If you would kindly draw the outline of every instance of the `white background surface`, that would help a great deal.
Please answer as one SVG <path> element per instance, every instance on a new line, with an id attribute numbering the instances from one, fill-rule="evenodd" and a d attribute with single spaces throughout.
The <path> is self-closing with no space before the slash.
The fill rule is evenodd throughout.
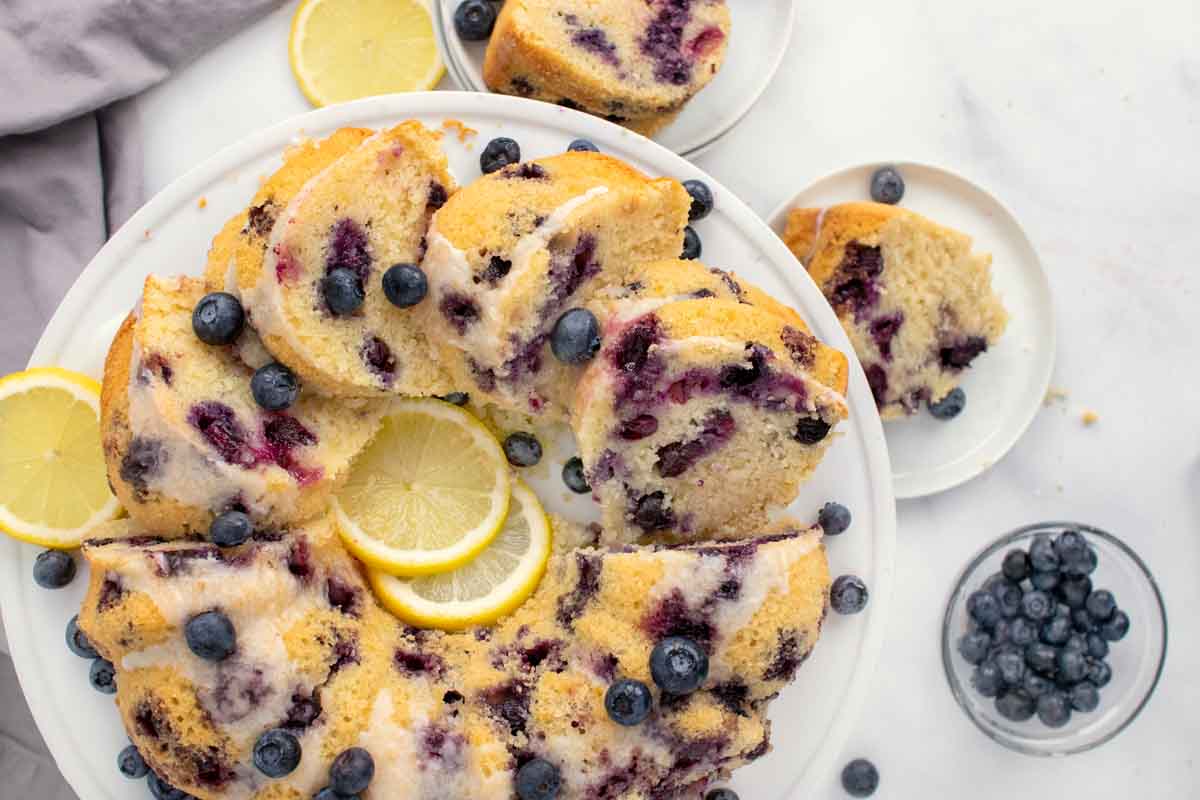
<path id="1" fill-rule="evenodd" d="M 1055 384 L 1070 392 L 1064 403 L 1045 409 L 1010 455 L 985 475 L 942 496 L 899 504 L 898 588 L 876 687 L 844 757 L 869 756 L 881 767 L 883 798 L 970 796 L 982 800 L 1027 796 L 1177 798 L 1200 795 L 1200 647 L 1195 639 L 1200 602 L 1200 164 L 1200 5 L 1192 0 L 1145 2 L 865 2 L 801 4 L 795 38 L 778 78 L 745 123 L 697 162 L 764 214 L 809 181 L 847 164 L 883 159 L 909 159 L 950 166 L 991 189 L 1015 211 L 1041 253 L 1055 293 L 1060 330 Z M 937 657 L 941 609 L 959 568 L 985 541 L 1020 524 L 1047 518 L 1073 518 L 1105 528 L 1131 542 L 1158 575 L 1173 626 L 1170 652 L 1158 694 L 1130 729 L 1098 751 L 1051 762 L 1007 752 L 975 730 L 950 699 Z M 147 141 L 146 186 L 149 195 L 197 162 L 260 127 L 307 109 L 286 68 L 288 8 L 208 55 L 140 101 Z M 1079 416 L 1086 407 L 1100 413 L 1100 424 L 1084 429 Z M 825 797 L 842 797 L 831 772 Z"/>

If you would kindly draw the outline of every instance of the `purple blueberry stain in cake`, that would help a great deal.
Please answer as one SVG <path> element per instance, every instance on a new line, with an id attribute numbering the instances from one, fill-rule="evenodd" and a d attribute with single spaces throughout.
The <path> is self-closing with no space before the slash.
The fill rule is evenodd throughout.
<path id="1" fill-rule="evenodd" d="M 728 272 L 719 268 L 713 267 L 709 269 L 710 273 L 719 277 L 733 296 L 740 302 L 744 302 L 744 290 L 734 277 Z"/>
<path id="2" fill-rule="evenodd" d="M 442 701 L 448 705 L 455 705 L 463 702 L 465 698 L 461 693 L 455 690 L 448 690 L 443 694 Z"/>
<path id="3" fill-rule="evenodd" d="M 364 284 L 368 282 L 371 260 L 367 235 L 363 227 L 353 219 L 344 218 L 335 223 L 329 235 L 326 251 L 325 270 L 327 274 L 338 268 L 348 269 L 355 273 Z"/>
<path id="4" fill-rule="evenodd" d="M 511 260 L 505 259 L 499 256 L 491 256 L 487 265 L 472 279 L 476 284 L 481 283 L 485 283 L 490 287 L 494 287 L 505 277 L 509 274 L 512 266 Z"/>
<path id="5" fill-rule="evenodd" d="M 533 162 L 525 162 L 523 163 L 511 165 L 500 170 L 499 175 L 504 178 L 511 179 L 534 180 L 546 180 L 550 177 L 548 171 L 542 166 Z"/>
<path id="6" fill-rule="evenodd" d="M 511 735 L 515 736 L 525 731 L 529 716 L 530 688 L 524 681 L 510 680 L 510 681 L 491 687 L 480 692 L 479 698 L 497 720 L 507 725 Z"/>
<path id="7" fill-rule="evenodd" d="M 300 486 L 308 486 L 319 480 L 324 475 L 322 467 L 307 468 L 297 462 L 295 450 L 315 444 L 319 439 L 296 418 L 284 413 L 275 413 L 265 419 L 263 426 L 263 437 L 266 443 L 264 456 L 270 461 L 287 471 L 297 482 Z"/>
<path id="8" fill-rule="evenodd" d="M 762 757 L 771 749 L 769 734 L 762 739 L 762 741 L 753 748 L 744 752 L 741 756 L 748 761 L 752 761 Z"/>
<path id="9" fill-rule="evenodd" d="M 620 65 L 620 59 L 617 54 L 617 47 L 608 37 L 603 29 L 596 27 L 591 27 L 575 31 L 571 36 L 571 40 L 574 45 L 597 56 L 603 62 L 615 67 Z"/>
<path id="10" fill-rule="evenodd" d="M 660 476 L 667 478 L 679 477 L 698 461 L 721 447 L 729 441 L 736 429 L 736 423 L 733 417 L 728 411 L 721 409 L 711 409 L 703 420 L 701 429 L 697 436 L 689 440 L 673 442 L 658 448 L 655 469 Z"/>
<path id="11" fill-rule="evenodd" d="M 428 208 L 436 210 L 441 208 L 448 201 L 448 193 L 446 187 L 438 181 L 431 181 L 429 185 L 426 204 Z"/>
<path id="12" fill-rule="evenodd" d="M 590 233 L 584 233 L 578 236 L 571 248 L 562 248 L 556 241 L 550 244 L 551 261 L 547 276 L 549 288 L 546 300 L 539 310 L 539 318 L 544 321 L 557 317 L 563 305 L 583 284 L 587 280 L 599 274 L 601 267 L 595 257 L 597 244 L 595 236 Z"/>
<path id="13" fill-rule="evenodd" d="M 440 312 L 459 335 L 464 335 L 469 328 L 480 319 L 480 309 L 477 303 L 470 297 L 462 293 L 450 291 L 444 294 L 439 305 Z"/>
<path id="14" fill-rule="evenodd" d="M 681 590 L 677 589 L 657 602 L 641 621 L 641 626 L 648 637 L 657 642 L 672 636 L 680 636 L 688 638 L 703 646 L 711 642 L 715 632 L 710 615 L 703 609 L 693 609 L 687 602 Z"/>
<path id="15" fill-rule="evenodd" d="M 303 583 L 307 582 L 312 576 L 314 571 L 314 566 L 312 562 L 311 549 L 306 538 L 300 537 L 292 541 L 286 561 L 289 572 L 296 577 Z"/>
<path id="16" fill-rule="evenodd" d="M 97 606 L 99 611 L 104 612 L 114 607 L 121 602 L 125 594 L 125 590 L 119 576 L 113 574 L 105 575 L 97 599 Z"/>
<path id="17" fill-rule="evenodd" d="M 618 474 L 623 474 L 625 470 L 624 461 L 620 454 L 607 448 L 601 454 L 596 463 L 588 474 L 588 483 L 593 486 L 612 480 Z"/>
<path id="18" fill-rule="evenodd" d="M 549 659 L 560 661 L 560 670 L 562 665 L 561 653 L 564 643 L 560 640 L 541 640 L 521 652 L 521 659 L 526 668 L 534 670 Z"/>
<path id="19" fill-rule="evenodd" d="M 137 500 L 144 501 L 149 490 L 148 483 L 161 468 L 167 459 L 167 451 L 162 442 L 155 439 L 134 436 L 130 441 L 128 449 L 122 458 L 119 473 L 121 479 L 131 487 Z"/>
<path id="20" fill-rule="evenodd" d="M 639 47 L 642 53 L 655 62 L 654 75 L 659 82 L 680 86 L 688 84 L 692 77 L 692 61 L 682 53 L 684 31 L 691 18 L 691 0 L 658 0 L 657 13 L 639 40 Z"/>
<path id="21" fill-rule="evenodd" d="M 652 348 L 662 339 L 662 334 L 657 316 L 649 315 L 631 324 L 620 335 L 615 345 L 610 352 L 610 362 L 617 373 L 614 389 L 614 405 L 618 408 L 624 405 L 642 406 L 652 404 L 656 399 L 654 388 L 666 368 L 663 360 L 652 352 Z"/>
<path id="22" fill-rule="evenodd" d="M 736 679 L 717 684 L 709 690 L 719 704 L 731 713 L 743 717 L 748 716 L 747 704 L 749 689 L 745 683 Z"/>
<path id="23" fill-rule="evenodd" d="M 301 270 L 300 265 L 289 249 L 278 243 L 273 250 L 276 258 L 275 274 L 278 283 L 283 284 L 291 282 L 299 278 Z"/>
<path id="24" fill-rule="evenodd" d="M 619 664 L 619 659 L 614 654 L 608 653 L 609 654 L 597 655 L 592 659 L 591 664 L 593 672 L 602 680 L 610 683 L 614 680 Z"/>
<path id="25" fill-rule="evenodd" d="M 529 80 L 522 76 L 515 76 L 510 79 L 509 84 L 515 94 L 519 96 L 526 97 L 532 96 L 537 90 L 535 85 Z"/>
<path id="26" fill-rule="evenodd" d="M 359 604 L 360 596 L 359 590 L 336 576 L 330 576 L 326 582 L 326 595 L 330 605 L 346 615 L 358 618 L 360 612 Z"/>
<path id="27" fill-rule="evenodd" d="M 840 312 L 851 312 L 858 319 L 877 304 L 879 297 L 877 281 L 883 269 L 883 255 L 880 247 L 864 245 L 853 241 L 847 243 L 842 261 L 835 273 L 833 286 L 829 294 L 830 303 Z"/>
<path id="28" fill-rule="evenodd" d="M 452 732 L 439 725 L 433 724 L 426 728 L 421 738 L 424 760 L 419 769 L 428 769 L 435 761 L 444 769 L 453 770 L 460 769 L 464 764 L 464 755 L 466 740 L 462 734 Z"/>
<path id="29" fill-rule="evenodd" d="M 169 714 L 162 709 L 157 701 L 146 699 L 138 703 L 133 712 L 134 727 L 142 736 L 155 741 L 168 740 L 167 744 L 159 747 L 169 749 L 174 758 L 191 772 L 193 782 L 219 791 L 237 776 L 234 768 L 219 757 L 214 748 L 202 748 L 188 745 L 179 740 L 172 729 Z"/>
<path id="30" fill-rule="evenodd" d="M 329 670 L 329 677 L 333 676 L 343 668 L 360 663 L 360 657 L 358 649 L 357 636 L 352 633 L 345 633 L 338 631 L 331 653 L 332 657 Z"/>
<path id="31" fill-rule="evenodd" d="M 685 49 L 693 58 L 700 59 L 704 58 L 716 49 L 725 39 L 725 33 L 717 26 L 708 26 L 685 44 Z"/>
<path id="32" fill-rule="evenodd" d="M 252 232 L 260 238 L 265 238 L 269 235 L 277 217 L 278 208 L 273 201 L 268 200 L 261 204 L 250 208 L 247 215 L 247 224 L 243 229 L 243 233 Z"/>
<path id="33" fill-rule="evenodd" d="M 960 370 L 969 366 L 976 357 L 987 350 L 988 344 L 986 338 L 979 336 L 970 336 L 941 346 L 938 352 L 938 359 L 943 368 L 949 370 Z"/>
<path id="34" fill-rule="evenodd" d="M 802 650 L 801 633 L 792 631 L 788 632 L 780 631 L 778 644 L 774 657 L 763 673 L 763 680 L 770 681 L 792 681 L 797 669 L 801 666 L 808 655 L 807 651 Z"/>
<path id="35" fill-rule="evenodd" d="M 509 339 L 514 344 L 515 351 L 512 357 L 505 361 L 501 368 L 501 373 L 506 383 L 511 385 L 518 383 L 528 376 L 536 375 L 541 369 L 543 361 L 542 355 L 549 336 L 541 332 L 523 343 L 515 336 Z"/>
<path id="36" fill-rule="evenodd" d="M 904 315 L 901 311 L 877 318 L 871 322 L 869 330 L 872 338 L 885 362 L 889 362 L 893 359 L 891 349 L 892 341 L 898 332 L 904 321 Z"/>
<path id="37" fill-rule="evenodd" d="M 298 686 L 293 692 L 291 698 L 291 704 L 288 709 L 281 727 L 296 731 L 304 730 L 311 726 L 317 719 L 322 711 L 319 694 L 315 689 L 307 692 Z"/>
<path id="38" fill-rule="evenodd" d="M 264 670 L 259 666 L 236 662 L 224 662 L 218 667 L 215 686 L 210 689 L 202 688 L 196 693 L 201 706 L 217 724 L 232 724 L 246 717 L 260 707 L 275 691 L 268 681 Z"/>
<path id="39" fill-rule="evenodd" d="M 148 700 L 142 700 L 135 708 L 133 713 L 134 727 L 142 736 L 154 740 L 159 739 L 165 731 L 166 723 L 156 704 Z"/>
<path id="40" fill-rule="evenodd" d="M 866 378 L 877 406 L 882 407 L 886 402 L 888 387 L 888 379 L 887 374 L 883 366 L 879 364 L 870 364 L 865 367 Z"/>
<path id="41" fill-rule="evenodd" d="M 578 552 L 575 555 L 578 577 L 572 591 L 560 597 L 557 604 L 556 619 L 564 628 L 571 629 L 575 620 L 581 615 L 588 604 L 599 591 L 601 574 L 603 569 L 603 559 L 600 555 Z"/>
<path id="42" fill-rule="evenodd" d="M 495 371 L 478 363 L 474 358 L 468 357 L 467 360 L 468 367 L 477 386 L 484 392 L 491 392 L 495 390 L 497 383 Z"/>
<path id="43" fill-rule="evenodd" d="M 216 401 L 203 401 L 192 406 L 188 414 L 188 422 L 197 430 L 225 462 L 247 468 L 254 467 L 259 458 L 247 441 L 247 434 L 231 407 Z"/>
<path id="44" fill-rule="evenodd" d="M 620 424 L 617 429 L 617 436 L 626 441 L 637 441 L 652 435 L 658 430 L 658 421 L 655 416 L 648 414 L 641 414 Z"/>
<path id="45" fill-rule="evenodd" d="M 386 342 L 377 336 L 369 336 L 364 339 L 359 352 L 361 358 L 368 369 L 385 387 L 389 387 L 393 383 L 397 367 L 397 362 Z"/>
<path id="46" fill-rule="evenodd" d="M 667 504 L 664 492 L 656 491 L 651 493 L 631 499 L 631 505 L 630 514 L 634 523 L 644 531 L 649 533 L 674 527 L 677 521 L 674 511 Z"/>
<path id="47" fill-rule="evenodd" d="M 396 667 L 402 674 L 411 675 L 427 675 L 432 678 L 439 678 L 445 672 L 445 662 L 440 656 L 430 653 L 425 653 L 398 648 L 394 653 L 393 660 Z"/>
<path id="48" fill-rule="evenodd" d="M 695 299 L 702 299 L 715 297 L 715 293 L 713 290 L 706 288 L 702 288 L 691 293 L 688 297 Z"/>
<path id="49" fill-rule="evenodd" d="M 138 380 L 140 384 L 145 385 L 149 383 L 151 376 L 157 376 L 166 386 L 171 386 L 174 372 L 167 358 L 159 353 L 150 353 L 144 359 L 138 374 Z"/>
<path id="50" fill-rule="evenodd" d="M 781 338 L 793 361 L 800 368 L 808 370 L 814 366 L 818 347 L 816 338 L 792 326 L 785 326 L 781 332 Z"/>

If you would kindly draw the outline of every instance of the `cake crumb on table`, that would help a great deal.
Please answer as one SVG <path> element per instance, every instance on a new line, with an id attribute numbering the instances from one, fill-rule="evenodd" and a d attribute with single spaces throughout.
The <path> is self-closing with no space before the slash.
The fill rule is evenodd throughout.
<path id="1" fill-rule="evenodd" d="M 1100 419 L 1099 415 L 1094 411 L 1090 410 L 1085 410 L 1081 416 L 1081 420 L 1084 425 L 1089 427 L 1095 425 Z"/>
<path id="2" fill-rule="evenodd" d="M 202 196 L 198 199 L 197 206 L 200 209 L 205 209 L 208 204 L 206 197 Z"/>
<path id="3" fill-rule="evenodd" d="M 1060 387 L 1050 386 L 1047 390 L 1043 402 L 1043 406 L 1050 406 L 1058 402 L 1063 402 L 1068 396 L 1068 392 Z"/>
<path id="4" fill-rule="evenodd" d="M 442 124 L 442 128 L 448 131 L 455 131 L 459 142 L 464 144 L 470 138 L 478 134 L 477 130 L 469 127 L 462 122 L 456 119 L 445 119 Z"/>

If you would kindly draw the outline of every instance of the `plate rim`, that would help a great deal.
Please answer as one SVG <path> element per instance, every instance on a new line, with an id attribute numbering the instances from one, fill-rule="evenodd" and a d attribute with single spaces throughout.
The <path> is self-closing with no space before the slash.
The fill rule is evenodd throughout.
<path id="1" fill-rule="evenodd" d="M 496 94 L 439 91 L 379 96 L 305 112 L 273 124 L 223 148 L 174 179 L 136 211 L 85 266 L 56 309 L 28 361 L 32 367 L 63 347 L 74 329 L 71 319 L 119 269 L 123 257 L 156 223 L 192 201 L 207 187 L 230 174 L 231 167 L 285 148 L 297 137 L 383 117 L 400 120 L 416 115 L 440 115 L 470 119 L 471 114 L 487 114 L 523 124 L 533 123 L 561 129 L 564 114 L 572 130 L 611 141 L 627 137 L 638 159 L 665 167 L 664 173 L 705 179 L 722 198 L 722 210 L 748 241 L 761 249 L 775 269 L 795 260 L 780 238 L 748 205 L 702 169 L 667 148 L 619 126 L 587 114 L 536 101 Z M 849 435 L 861 437 L 873 519 L 873 599 L 843 701 L 821 745 L 811 753 L 807 767 L 784 789 L 785 795 L 800 797 L 800 788 L 816 786 L 829 773 L 864 705 L 883 646 L 894 587 L 896 513 L 887 448 L 878 414 L 857 413 Z M 80 759 L 69 758 L 76 746 L 71 729 L 53 702 L 53 687 L 39 670 L 30 627 L 34 619 L 23 602 L 17 570 L 22 543 L 0 536 L 0 579 L 0 608 L 16 673 L 34 719 L 61 773 L 82 800 L 109 796 Z M 806 311 L 843 336 L 831 309 L 810 302 L 820 293 L 802 268 L 784 272 L 793 290 L 810 299 Z M 847 400 L 856 410 L 870 394 L 860 366 L 852 369 Z M 852 352 L 847 360 L 858 363 Z"/>

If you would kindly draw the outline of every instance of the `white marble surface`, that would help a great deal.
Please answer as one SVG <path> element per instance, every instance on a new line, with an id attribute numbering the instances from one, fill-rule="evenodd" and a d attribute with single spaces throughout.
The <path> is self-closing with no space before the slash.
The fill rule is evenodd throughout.
<path id="1" fill-rule="evenodd" d="M 791 51 L 775 84 L 741 127 L 698 162 L 764 215 L 811 179 L 854 162 L 905 158 L 950 166 L 995 191 L 1020 217 L 1041 254 L 1056 295 L 1061 333 L 1055 384 L 1070 392 L 1065 402 L 1044 410 L 1014 451 L 986 475 L 944 495 L 900 505 L 899 585 L 876 687 L 844 756 L 869 756 L 883 771 L 881 797 L 1076 797 L 1194 797 L 1200 794 L 1200 647 L 1194 637 L 1200 601 L 1200 270 L 1200 9 L 1195 0 L 973 3 L 869 0 L 861 3 L 803 3 Z M 941 671 L 937 644 L 943 604 L 960 567 L 982 543 L 1019 524 L 1056 517 L 1091 522 L 1128 540 L 1148 562 L 1161 583 L 1173 628 L 1168 662 L 1157 695 L 1129 730 L 1097 751 L 1060 760 L 1038 760 L 1008 752 L 979 734 L 953 704 Z M 195 163 L 255 129 L 307 109 L 286 68 L 288 8 L 206 56 L 139 101 L 145 123 L 147 192 L 153 193 Z M 1086 407 L 1100 414 L 1100 424 L 1084 429 L 1079 416 Z M 843 796 L 831 773 L 827 797 Z"/>

